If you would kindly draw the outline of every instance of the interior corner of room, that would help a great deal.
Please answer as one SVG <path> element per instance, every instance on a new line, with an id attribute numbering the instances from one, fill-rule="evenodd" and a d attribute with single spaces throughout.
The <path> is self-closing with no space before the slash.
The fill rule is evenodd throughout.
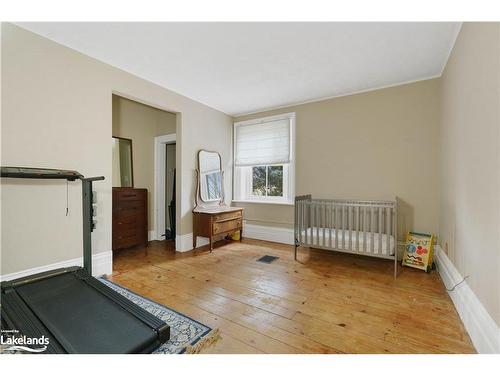
<path id="1" fill-rule="evenodd" d="M 198 101 L 130 73 L 46 37 L 41 25 L 2 23 L 2 165 L 75 170 L 86 176 L 104 176 L 104 181 L 94 184 L 93 275 L 108 275 L 112 281 L 150 299 L 173 306 L 182 314 L 194 316 L 208 327 L 219 323 L 225 339 L 214 346 L 214 352 L 377 352 L 500 353 L 500 65 L 500 23 L 462 23 L 452 24 L 442 32 L 436 73 L 424 75 L 409 59 L 400 59 L 421 74 L 415 78 L 334 95 L 253 106 L 243 100 L 230 100 L 227 109 L 214 105 L 222 96 L 205 88 L 195 92 L 209 101 Z M 82 264 L 82 202 L 80 181 L 2 179 L 1 281 Z M 431 234 L 436 238 L 434 258 L 437 269 L 427 273 L 401 266 L 407 232 Z M 255 262 L 264 254 L 279 258 L 269 265 Z M 279 139 L 266 149 L 258 143 Z M 406 316 L 415 326 L 397 319 Z M 284 84 L 282 91 L 296 91 Z"/>

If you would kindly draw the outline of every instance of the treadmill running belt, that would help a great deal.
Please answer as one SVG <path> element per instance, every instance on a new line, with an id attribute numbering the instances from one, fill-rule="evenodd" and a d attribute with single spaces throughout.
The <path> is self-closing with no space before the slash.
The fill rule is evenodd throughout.
<path id="1" fill-rule="evenodd" d="M 110 300 L 73 274 L 63 274 L 33 283 L 17 287 L 16 291 L 49 330 L 68 353 L 121 353 L 142 352 L 147 348 L 152 346 L 157 340 L 157 332 L 115 303 L 110 303 Z"/>

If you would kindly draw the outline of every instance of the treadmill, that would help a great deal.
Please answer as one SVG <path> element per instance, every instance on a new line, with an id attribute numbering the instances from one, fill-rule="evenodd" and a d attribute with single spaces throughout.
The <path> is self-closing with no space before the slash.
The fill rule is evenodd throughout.
<path id="1" fill-rule="evenodd" d="M 22 278 L 1 283 L 1 320 L 2 330 L 18 331 L 18 335 L 34 338 L 46 337 L 50 340 L 44 353 L 150 353 L 170 339 L 170 328 L 166 323 L 140 307 L 92 276 L 92 263 L 91 233 L 94 229 L 93 216 L 92 182 L 105 179 L 101 177 L 86 178 L 77 171 L 15 167 L 1 167 L 1 178 L 61 179 L 69 181 L 81 180 L 82 186 L 83 216 L 83 267 L 69 267 L 41 273 Z"/>

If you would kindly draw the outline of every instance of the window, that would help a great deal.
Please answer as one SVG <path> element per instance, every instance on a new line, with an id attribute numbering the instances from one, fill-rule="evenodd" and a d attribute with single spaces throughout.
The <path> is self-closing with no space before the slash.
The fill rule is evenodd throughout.
<path id="1" fill-rule="evenodd" d="M 292 204 L 294 197 L 294 137 L 295 115 L 291 113 L 282 115 L 241 122 L 234 124 L 234 200 L 255 202 Z"/>

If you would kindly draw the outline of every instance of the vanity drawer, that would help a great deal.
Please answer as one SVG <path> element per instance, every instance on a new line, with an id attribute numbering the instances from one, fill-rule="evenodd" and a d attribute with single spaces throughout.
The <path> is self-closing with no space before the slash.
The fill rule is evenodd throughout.
<path id="1" fill-rule="evenodd" d="M 232 220 L 231 219 L 227 219 L 224 221 L 214 222 L 213 225 L 213 233 L 214 235 L 239 229 L 242 227 L 242 218 L 240 217 L 241 218 L 236 218 Z"/>
<path id="2" fill-rule="evenodd" d="M 217 214 L 214 219 L 215 222 L 220 222 L 224 221 L 233 220 L 237 219 L 242 218 L 242 212 L 240 209 L 239 211 L 229 212 L 225 213 Z"/>

